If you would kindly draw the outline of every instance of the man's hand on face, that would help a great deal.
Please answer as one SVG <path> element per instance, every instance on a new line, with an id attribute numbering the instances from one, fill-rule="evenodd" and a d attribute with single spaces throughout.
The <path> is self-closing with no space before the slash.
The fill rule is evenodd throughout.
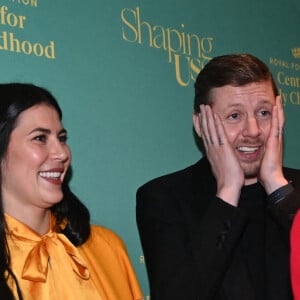
<path id="1" fill-rule="evenodd" d="M 213 173 L 217 182 L 217 197 L 221 198 L 224 201 L 237 207 L 241 188 L 244 184 L 245 179 L 244 177 L 244 173 L 234 151 L 229 143 L 220 118 L 216 113 L 215 115 L 209 105 L 200 105 L 201 113 L 199 116 L 199 131 L 205 147 L 207 157 L 211 165 Z"/>
<path id="2" fill-rule="evenodd" d="M 284 113 L 280 96 L 276 96 L 276 104 L 273 108 L 272 113 L 272 119 L 270 133 L 266 145 L 266 149 L 262 161 L 258 177 L 261 184 L 265 187 L 267 194 L 271 194 L 275 190 L 288 183 L 283 174 L 282 167 L 283 145 L 283 131 L 285 119 L 284 117 Z"/>

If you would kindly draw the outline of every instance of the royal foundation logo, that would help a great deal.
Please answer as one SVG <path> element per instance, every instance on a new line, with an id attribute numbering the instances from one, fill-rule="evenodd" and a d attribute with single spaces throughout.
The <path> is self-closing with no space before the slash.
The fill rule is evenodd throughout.
<path id="1" fill-rule="evenodd" d="M 184 87 L 188 86 L 194 82 L 198 74 L 207 62 L 212 58 L 213 44 L 213 37 L 201 35 L 198 33 L 188 31 L 183 22 L 174 28 L 159 24 L 154 24 L 150 21 L 143 18 L 141 9 L 139 6 L 134 8 L 124 8 L 121 10 L 122 32 L 122 37 L 124 41 L 131 43 L 136 43 L 142 46 L 149 47 L 155 50 L 164 52 L 168 63 L 173 64 L 174 68 L 175 77 L 178 84 Z"/>
<path id="2" fill-rule="evenodd" d="M 269 60 L 270 67 L 271 67 L 273 72 L 274 78 L 278 86 L 282 101 L 284 106 L 287 105 L 300 105 L 300 61 L 299 63 L 300 55 L 300 47 L 292 47 L 287 57 L 270 57 Z"/>
<path id="3" fill-rule="evenodd" d="M 292 48 L 291 51 L 294 58 L 299 59 L 300 59 L 300 47 L 296 48 Z"/>

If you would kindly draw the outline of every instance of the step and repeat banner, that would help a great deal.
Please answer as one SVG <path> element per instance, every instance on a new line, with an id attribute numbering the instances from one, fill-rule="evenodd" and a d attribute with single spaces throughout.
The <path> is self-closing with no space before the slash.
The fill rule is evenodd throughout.
<path id="1" fill-rule="evenodd" d="M 0 0 L 0 82 L 29 82 L 48 88 L 59 101 L 64 113 L 63 122 L 69 133 L 69 142 L 73 155 L 71 186 L 73 190 L 91 210 L 92 222 L 109 227 L 119 234 L 126 244 L 146 299 L 150 299 L 145 263 L 140 244 L 135 218 L 135 195 L 137 187 L 152 178 L 177 170 L 195 162 L 202 156 L 194 139 L 192 126 L 193 84 L 198 73 L 212 57 L 228 53 L 248 52 L 258 56 L 270 66 L 280 91 L 286 115 L 284 162 L 286 166 L 300 168 L 300 41 L 299 37 L 300 19 L 300 2 L 296 0 L 237 1 L 205 0 L 154 0 L 150 1 L 114 0 L 65 1 L 53 0 Z"/>

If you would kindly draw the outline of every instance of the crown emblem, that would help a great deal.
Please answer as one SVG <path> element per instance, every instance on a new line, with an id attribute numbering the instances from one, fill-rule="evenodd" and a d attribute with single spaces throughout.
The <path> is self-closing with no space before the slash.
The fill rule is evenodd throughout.
<path id="1" fill-rule="evenodd" d="M 297 48 L 292 48 L 291 51 L 294 58 L 300 59 L 300 48 L 299 47 Z"/>

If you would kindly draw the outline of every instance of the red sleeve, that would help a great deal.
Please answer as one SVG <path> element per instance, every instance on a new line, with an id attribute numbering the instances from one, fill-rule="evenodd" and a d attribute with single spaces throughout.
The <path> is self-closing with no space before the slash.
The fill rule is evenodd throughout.
<path id="1" fill-rule="evenodd" d="M 292 285 L 294 296 L 294 300 L 300 300 L 300 210 L 299 210 L 294 219 L 291 231 L 291 255 L 290 259 L 291 267 L 291 275 Z"/>

